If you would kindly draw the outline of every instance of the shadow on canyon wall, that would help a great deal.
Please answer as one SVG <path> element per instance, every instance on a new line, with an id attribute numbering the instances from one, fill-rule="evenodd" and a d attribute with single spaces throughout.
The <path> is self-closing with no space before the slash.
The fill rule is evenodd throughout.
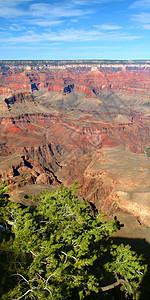
<path id="1" fill-rule="evenodd" d="M 144 260 L 145 260 L 144 263 L 146 263 L 148 265 L 147 270 L 140 287 L 140 295 L 139 300 L 149 300 L 150 298 L 150 245 L 145 239 L 137 238 L 128 238 L 118 237 L 114 237 L 113 239 L 114 243 L 118 245 L 122 243 L 125 245 L 129 244 L 131 247 L 131 249 L 140 255 L 143 254 Z M 124 299 L 125 298 L 120 298 L 120 300 Z"/>

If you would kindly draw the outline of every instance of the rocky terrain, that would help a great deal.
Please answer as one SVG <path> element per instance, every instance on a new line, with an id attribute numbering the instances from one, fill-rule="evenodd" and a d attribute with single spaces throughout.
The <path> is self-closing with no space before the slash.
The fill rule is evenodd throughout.
<path id="1" fill-rule="evenodd" d="M 150 136 L 149 132 L 150 124 L 150 61 L 137 62 L 131 61 L 93 61 L 74 61 L 70 62 L 34 61 L 0 61 L 0 68 L 0 181 L 6 181 L 10 188 L 12 200 L 27 203 L 27 195 L 38 195 L 40 190 L 57 187 L 62 182 L 67 186 L 77 181 L 83 185 L 79 192 L 81 196 L 94 203 L 96 207 L 111 216 L 117 214 L 134 217 L 141 224 L 150 227 L 150 160 L 145 151 L 150 145 Z"/>

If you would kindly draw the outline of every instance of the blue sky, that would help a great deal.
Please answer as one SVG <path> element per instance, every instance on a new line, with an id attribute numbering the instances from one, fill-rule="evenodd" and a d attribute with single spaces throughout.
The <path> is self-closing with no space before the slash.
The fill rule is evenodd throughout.
<path id="1" fill-rule="evenodd" d="M 30 0 L 0 0 L 0 59 L 47 59 L 45 60 L 61 59 L 150 59 L 150 0 L 63 0 L 38 0 L 34 1 Z"/>

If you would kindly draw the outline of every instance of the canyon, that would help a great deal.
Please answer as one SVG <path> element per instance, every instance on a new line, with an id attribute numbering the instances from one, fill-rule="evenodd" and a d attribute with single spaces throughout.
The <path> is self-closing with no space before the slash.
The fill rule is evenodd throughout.
<path id="1" fill-rule="evenodd" d="M 79 189 L 78 194 L 93 204 L 110 218 L 116 215 L 131 225 L 130 237 L 132 233 L 132 223 L 138 230 L 138 234 L 150 241 L 148 236 L 150 225 L 150 159 L 145 151 L 150 145 L 150 61 L 0 61 L 0 182 L 6 181 L 10 191 L 10 199 L 27 205 L 32 203 L 31 196 L 39 196 L 40 191 L 48 189 L 55 189 L 63 182 L 65 186 L 70 186 L 76 181 L 83 186 Z"/>

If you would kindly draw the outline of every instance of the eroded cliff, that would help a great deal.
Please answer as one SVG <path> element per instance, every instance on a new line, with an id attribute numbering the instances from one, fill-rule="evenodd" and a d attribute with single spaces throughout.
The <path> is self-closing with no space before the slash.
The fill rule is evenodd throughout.
<path id="1" fill-rule="evenodd" d="M 150 121 L 149 117 L 150 93 L 150 66 L 148 62 L 138 63 L 107 63 L 100 62 L 94 65 L 90 63 L 48 63 L 41 62 L 17 63 L 2 62 L 0 70 L 0 155 L 1 166 L 0 171 L 0 181 L 6 181 L 10 188 L 12 199 L 22 201 L 26 192 L 31 195 L 34 189 L 37 195 L 40 189 L 57 186 L 62 182 L 68 186 L 76 180 L 83 185 L 79 193 L 90 201 L 94 202 L 98 209 L 102 209 L 106 214 L 113 215 L 120 211 L 131 214 L 143 224 L 150 226 L 149 172 L 150 168 L 150 162 L 145 152 L 150 142 L 149 135 Z"/>

